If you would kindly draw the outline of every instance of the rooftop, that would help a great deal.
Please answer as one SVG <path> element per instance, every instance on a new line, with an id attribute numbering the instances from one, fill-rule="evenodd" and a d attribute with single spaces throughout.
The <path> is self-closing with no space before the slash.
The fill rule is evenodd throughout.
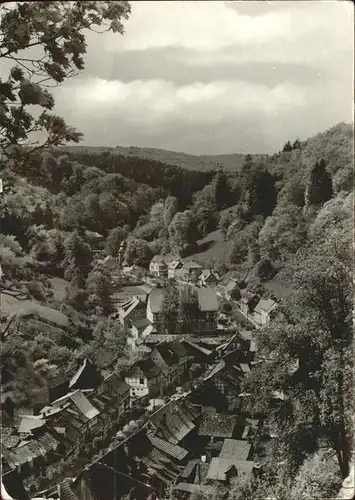
<path id="1" fill-rule="evenodd" d="M 204 436 L 211 436 L 223 438 L 228 438 L 232 437 L 234 431 L 237 424 L 237 416 L 208 411 L 203 414 L 203 416 L 198 432 L 199 435 Z"/>
<path id="2" fill-rule="evenodd" d="M 264 312 L 264 313 L 268 314 L 277 307 L 277 303 L 271 299 L 260 299 L 260 300 L 254 309 L 254 312 Z"/>
<path id="3" fill-rule="evenodd" d="M 105 386 L 110 388 L 115 392 L 120 395 L 122 395 L 129 391 L 130 387 L 124 380 L 120 379 L 118 375 L 114 372 L 104 379 L 102 383 L 102 387 L 104 388 Z"/>
<path id="4" fill-rule="evenodd" d="M 251 475 L 254 467 L 254 462 L 250 461 L 241 461 L 234 458 L 229 459 L 217 458 L 212 458 L 206 479 L 224 481 L 227 479 L 227 472 L 233 467 L 235 468 L 238 474 L 245 475 Z"/>
<path id="5" fill-rule="evenodd" d="M 243 460 L 248 460 L 251 448 L 251 444 L 246 441 L 240 440 L 229 439 L 225 439 L 220 453 L 219 458 L 228 459 Z"/>
<path id="6" fill-rule="evenodd" d="M 167 455 L 174 458 L 179 461 L 184 459 L 188 454 L 189 452 L 185 449 L 175 444 L 173 444 L 165 440 L 155 436 L 149 436 L 149 438 L 154 447 L 161 451 Z"/>

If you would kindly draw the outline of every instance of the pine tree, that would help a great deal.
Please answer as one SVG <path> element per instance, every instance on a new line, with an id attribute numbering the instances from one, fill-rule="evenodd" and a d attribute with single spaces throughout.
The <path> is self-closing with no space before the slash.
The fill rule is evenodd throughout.
<path id="1" fill-rule="evenodd" d="M 227 177 L 224 171 L 220 169 L 215 177 L 213 182 L 214 186 L 215 194 L 215 198 L 217 210 L 219 211 L 226 207 L 228 204 L 230 196 L 230 188 Z"/>
<path id="2" fill-rule="evenodd" d="M 275 186 L 275 179 L 269 172 L 260 166 L 255 166 L 249 173 L 246 180 L 246 189 L 244 199 L 248 212 L 252 215 L 261 215 L 265 217 L 270 216 L 276 204 L 277 198 L 277 194 Z"/>
<path id="3" fill-rule="evenodd" d="M 287 141 L 284 146 L 282 151 L 283 153 L 287 152 L 291 152 L 293 148 L 290 141 Z"/>
<path id="4" fill-rule="evenodd" d="M 325 160 L 322 158 L 321 160 L 317 161 L 313 168 L 310 171 L 308 183 L 306 188 L 305 197 L 306 206 L 314 206 L 321 205 L 328 201 L 332 196 L 333 192 L 331 175 L 327 172 Z"/>

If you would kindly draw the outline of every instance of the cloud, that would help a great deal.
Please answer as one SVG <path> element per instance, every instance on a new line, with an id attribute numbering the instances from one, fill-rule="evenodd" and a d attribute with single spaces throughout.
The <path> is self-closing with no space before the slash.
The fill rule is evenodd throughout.
<path id="1" fill-rule="evenodd" d="M 230 3 L 218 1 L 164 2 L 154 2 L 141 1 L 132 3 L 132 17 L 126 25 L 126 35 L 118 40 L 109 34 L 105 40 L 105 51 L 144 50 L 148 48 L 179 47 L 208 51 L 234 46 L 253 51 L 256 46 L 261 50 L 259 58 L 274 56 L 262 48 L 265 44 L 267 49 L 272 43 L 279 54 L 283 54 L 288 61 L 287 54 L 291 46 L 298 45 L 301 51 L 306 46 L 310 57 L 318 56 L 319 50 L 334 51 L 349 45 L 348 37 L 353 35 L 353 9 L 350 2 L 298 2 L 282 2 L 285 7 L 272 8 L 274 2 L 247 2 L 249 13 L 245 13 L 242 2 L 236 2 L 233 10 Z"/>
<path id="2" fill-rule="evenodd" d="M 287 82 L 270 88 L 261 84 L 252 84 L 241 81 L 216 81 L 207 84 L 195 83 L 184 86 L 177 86 L 172 82 L 163 80 L 135 81 L 128 83 L 93 78 L 79 83 L 72 81 L 72 86 L 59 88 L 56 95 L 57 105 L 69 122 L 85 133 L 85 144 L 113 146 L 120 145 L 179 149 L 196 154 L 246 151 L 263 152 L 272 152 L 278 149 L 284 141 L 300 136 L 304 138 L 343 119 L 344 115 L 350 117 L 350 111 L 336 101 L 332 104 L 332 86 L 326 87 L 321 94 L 316 84 L 306 90 Z"/>
<path id="3" fill-rule="evenodd" d="M 128 145 L 165 148 L 195 153 L 272 152 L 279 149 L 286 140 L 309 137 L 341 121 L 353 121 L 353 5 L 346 1 L 217 2 L 149 2 L 132 2 L 132 15 L 125 25 L 125 35 L 87 33 L 86 68 L 80 75 L 54 90 L 56 101 L 55 111 L 84 133 L 84 143 L 99 145 Z M 4 75 L 6 67 L 0 68 Z"/>

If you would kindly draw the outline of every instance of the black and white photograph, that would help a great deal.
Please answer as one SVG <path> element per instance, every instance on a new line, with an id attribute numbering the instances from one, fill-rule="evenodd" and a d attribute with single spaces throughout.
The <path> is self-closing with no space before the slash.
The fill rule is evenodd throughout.
<path id="1" fill-rule="evenodd" d="M 354 4 L 345 0 L 145 1 L 36 1 L 0 2 L 0 329 L 1 401 L 0 452 L 1 500 L 355 500 L 355 429 L 353 328 L 354 324 Z"/>

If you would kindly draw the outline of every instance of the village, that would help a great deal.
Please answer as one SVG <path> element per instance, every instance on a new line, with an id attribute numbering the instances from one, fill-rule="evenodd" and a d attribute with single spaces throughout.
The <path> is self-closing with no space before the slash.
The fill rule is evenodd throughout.
<path id="1" fill-rule="evenodd" d="M 163 498 L 168 489 L 178 498 L 187 499 L 195 492 L 212 493 L 217 486 L 221 490 L 241 478 L 253 478 L 262 472 L 263 459 L 271 438 L 267 433 L 267 415 L 254 415 L 248 411 L 248 396 L 240 391 L 241 380 L 253 369 L 257 330 L 271 321 L 277 302 L 242 289 L 233 278 L 223 284 L 213 269 L 205 269 L 195 262 L 154 256 L 149 265 L 149 271 L 142 277 L 140 269 L 110 256 L 96 263 L 108 269 L 114 283 L 120 283 L 112 297 L 115 307 L 112 318 L 128 330 L 127 343 L 131 352 L 141 353 L 131 366 L 118 372 L 112 370 L 112 363 L 95 364 L 91 359 L 85 359 L 76 372 L 49 380 L 47 397 L 33 411 L 17 410 L 11 400 L 11 395 L 2 395 L 2 498 L 29 498 L 27 491 L 36 498 L 100 500 L 104 498 Z M 164 292 L 172 286 L 183 295 L 196 297 L 196 307 L 191 307 L 184 321 L 175 321 L 167 328 L 163 320 Z M 243 324 L 234 321 L 230 313 L 235 309 L 244 319 Z M 129 285 L 121 286 L 125 276 Z M 102 488 L 109 488 L 104 494 Z"/>

